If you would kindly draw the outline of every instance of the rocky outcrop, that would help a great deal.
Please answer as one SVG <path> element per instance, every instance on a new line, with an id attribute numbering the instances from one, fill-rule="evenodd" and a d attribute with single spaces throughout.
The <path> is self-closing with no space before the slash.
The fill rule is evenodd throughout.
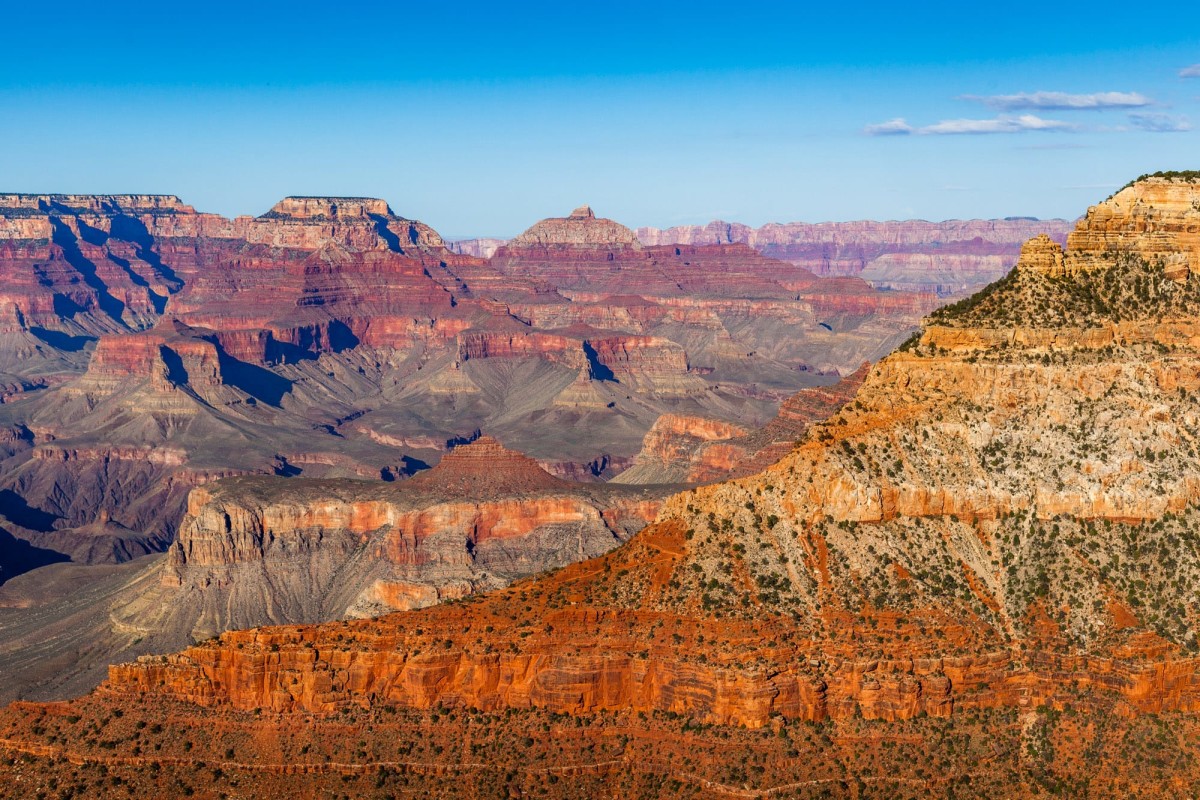
<path id="1" fill-rule="evenodd" d="M 413 485 L 435 489 L 453 496 L 462 496 L 469 493 L 476 496 L 488 496 L 567 488 L 566 483 L 548 473 L 534 460 L 520 453 L 509 450 L 493 437 L 483 436 L 468 444 L 459 446 L 450 451 L 434 469 L 418 474 L 413 480 Z"/>
<path id="2" fill-rule="evenodd" d="M 1186 283 L 1200 256 L 1200 206 L 1197 202 L 1195 184 L 1190 178 L 1149 177 L 1125 187 L 1103 203 L 1090 207 L 1086 215 L 1067 238 L 1068 257 L 1063 266 L 1063 272 L 1069 275 L 1088 270 L 1103 270 L 1120 254 L 1131 252 L 1148 261 L 1162 262 L 1165 274 L 1177 283 Z"/>
<path id="3" fill-rule="evenodd" d="M 776 417 L 760 429 L 750 431 L 713 420 L 665 415 L 658 420 L 645 437 L 641 451 L 631 467 L 614 478 L 614 482 L 635 484 L 652 483 L 708 483 L 757 473 L 787 455 L 811 425 L 827 419 L 853 398 L 868 374 L 869 365 L 864 364 L 860 369 L 830 386 L 802 390 L 783 402 Z"/>
<path id="4" fill-rule="evenodd" d="M 933 785 L 923 772 L 911 786 L 896 777 L 904 759 L 880 772 L 881 738 L 902 735 L 966 743 L 983 724 L 1011 750 L 992 750 L 1000 771 L 945 747 L 946 781 L 965 775 L 999 796 L 1020 795 L 1051 767 L 1092 790 L 1127 785 L 1112 760 L 1133 770 L 1140 754 L 1081 735 L 1102 720 L 1126 741 L 1143 715 L 1169 712 L 1171 723 L 1191 729 L 1200 696 L 1196 610 L 1180 594 L 1200 578 L 1198 454 L 1194 447 L 1200 350 L 1192 337 L 1079 347 L 1079 333 L 1124 321 L 1182 326 L 1200 302 L 1200 283 L 1184 232 L 1154 244 L 1162 258 L 1111 258 L 1109 267 L 1047 275 L 1044 243 L 1034 243 L 1024 264 L 986 292 L 936 314 L 928 331 L 873 367 L 851 400 L 825 422 L 809 425 L 797 447 L 762 473 L 674 495 L 648 528 L 614 551 L 478 600 L 346 624 L 236 632 L 177 654 L 113 667 L 101 692 L 73 707 L 96 718 L 95 709 L 127 704 L 162 720 L 188 709 L 226 721 L 254 708 L 281 716 L 246 723 L 253 732 L 281 720 L 305 719 L 307 744 L 324 746 L 318 732 L 394 710 L 433 732 L 509 748 L 507 721 L 519 719 L 525 746 L 546 754 L 539 768 L 560 766 L 553 745 L 567 728 L 654 739 L 656 747 L 712 748 L 763 771 L 724 774 L 691 762 L 620 764 L 672 795 L 701 770 L 711 791 L 773 793 L 807 780 L 815 721 L 831 720 L 844 770 L 835 780 L 889 791 Z M 1181 760 L 1135 781 L 1155 795 L 1186 770 L 1192 746 L 1162 744 Z M 1036 335 L 995 343 L 977 332 L 1003 329 L 1015 315 Z M 937 345 L 932 330 L 973 334 L 980 347 L 954 351 Z M 1184 280 L 1173 280 L 1166 266 L 1182 253 L 1190 267 Z M 510 767 L 511 758 L 498 752 L 482 758 Z M 26 733 L 19 745 L 29 749 L 43 741 Z"/>
<path id="5" fill-rule="evenodd" d="M 246 477 L 192 489 L 178 539 L 169 552 L 163 580 L 182 601 L 178 608 L 197 637 L 267 622 L 310 622 L 426 606 L 442 599 L 506 585 L 512 579 L 608 551 L 654 518 L 663 490 L 622 490 L 594 484 L 574 484 L 549 475 L 531 459 L 502 447 L 495 439 L 485 437 L 455 448 L 434 468 L 400 484 Z"/>
<path id="6" fill-rule="evenodd" d="M 112 335 L 100 337 L 93 352 L 87 372 L 75 383 L 65 389 L 65 393 L 89 395 L 93 404 L 101 396 L 110 395 L 134 382 L 148 381 L 152 392 L 162 394 L 186 388 L 209 400 L 216 400 L 215 394 L 225 383 L 221 365 L 223 354 L 218 344 L 195 331 L 180 326 L 174 329 L 170 327 L 121 336 Z M 182 413 L 194 413 L 195 407 L 181 406 Z"/>
<path id="7" fill-rule="evenodd" d="M 394 216 L 386 201 L 376 198 L 354 197 L 316 197 L 292 196 L 279 201 L 264 217 L 268 218 L 318 220 L 352 220 L 368 219 L 375 216 Z"/>
<path id="8" fill-rule="evenodd" d="M 716 420 L 670 414 L 659 417 L 643 440 L 642 448 L 633 466 L 613 480 L 623 483 L 688 483 L 691 462 L 703 445 L 714 442 L 725 442 L 736 437 L 745 436 L 748 432 L 743 428 Z"/>
<path id="9" fill-rule="evenodd" d="M 587 248 L 602 247 L 608 250 L 619 247 L 640 250 L 641 245 L 636 234 L 630 229 L 612 220 L 597 217 L 588 205 L 576 209 L 567 217 L 545 219 L 532 226 L 509 242 L 507 248 L 566 247 L 583 247 Z"/>
<path id="10" fill-rule="evenodd" d="M 1023 244 L 1018 264 L 1024 269 L 1035 270 L 1051 277 L 1061 277 L 1066 274 L 1063 261 L 1063 247 L 1043 233 Z"/>
<path id="11" fill-rule="evenodd" d="M 582 367 L 585 362 L 581 340 L 563 336 L 522 331 L 513 333 L 501 332 L 474 332 L 468 331 L 458 336 L 458 356 L 461 361 L 494 358 L 542 358 L 563 363 L 572 367 Z"/>
<path id="12" fill-rule="evenodd" d="M 678 345 L 666 339 L 657 337 L 621 336 L 591 339 L 583 343 L 591 377 L 603 380 L 613 380 L 636 391 L 659 395 L 684 395 L 701 392 L 706 388 L 703 382 L 695 376 L 690 375 L 686 352 Z"/>

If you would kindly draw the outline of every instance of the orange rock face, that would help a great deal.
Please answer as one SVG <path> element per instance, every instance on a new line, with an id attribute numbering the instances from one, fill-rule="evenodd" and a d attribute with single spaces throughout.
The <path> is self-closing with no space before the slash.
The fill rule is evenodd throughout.
<path id="1" fill-rule="evenodd" d="M 368 720 L 388 709 L 422 723 L 421 735 L 513 746 L 506 720 L 523 724 L 523 747 L 537 749 L 541 770 L 595 763 L 553 747 L 563 732 L 540 720 L 654 742 L 632 763 L 616 757 L 635 797 L 702 791 L 770 795 L 811 780 L 812 732 L 834 731 L 842 754 L 837 786 L 860 785 L 859 796 L 915 796 L 966 778 L 992 796 L 1022 796 L 1049 769 L 1074 790 L 1110 792 L 1131 784 L 1149 797 L 1195 778 L 1190 744 L 1157 744 L 1171 765 L 1144 769 L 1135 750 L 1117 743 L 1145 735 L 1143 715 L 1156 714 L 1177 732 L 1194 730 L 1200 690 L 1196 610 L 1182 594 L 1199 577 L 1197 453 L 1188 443 L 1199 415 L 1192 387 L 1200 370 L 1200 351 L 1188 336 L 1158 344 L 1138 339 L 1096 349 L 1078 341 L 1078 332 L 1113 323 L 1106 310 L 1185 329 L 1183 311 L 1200 305 L 1200 279 L 1190 268 L 1182 284 L 1166 275 L 1168 259 L 1114 261 L 1108 269 L 1047 274 L 1041 254 L 1056 252 L 1039 241 L 1011 278 L 936 316 L 937 327 L 873 367 L 844 406 L 836 393 L 791 404 L 778 426 L 804 424 L 812 407 L 842 405 L 830 419 L 809 425 L 797 447 L 759 474 L 674 495 L 654 523 L 617 550 L 489 595 L 370 621 L 238 631 L 176 654 L 115 666 L 99 693 L 69 708 L 94 716 L 104 707 L 181 710 L 231 723 L 260 708 L 247 730 L 304 719 L 306 743 L 319 748 L 348 719 Z M 887 755 L 901 741 L 932 749 L 946 768 L 936 780 Z M 996 344 L 980 331 L 996 330 L 1020 314 L 1029 338 Z M 985 723 L 1001 750 L 958 756 Z M 11 745 L 39 757 L 58 752 L 28 733 Z M 568 796 L 591 779 L 572 771 L 547 794 Z M 956 350 L 936 344 L 956 331 L 981 344 Z M 1179 287 L 1148 297 L 1147 274 Z M 716 760 L 694 763 L 682 754 L 711 746 Z M 490 751 L 484 762 L 514 770 L 512 757 Z M 679 754 L 676 761 L 654 762 L 654 748 Z M 1120 731 L 1114 741 L 1095 734 L 1102 723 Z M 10 725 L 39 712 L 14 709 Z M 363 510 L 365 525 L 383 521 L 376 511 Z M 725 771 L 734 763 L 761 767 L 751 772 Z"/>
<path id="2" fill-rule="evenodd" d="M 666 415 L 659 419 L 643 441 L 642 451 L 629 470 L 616 478 L 618 482 L 642 483 L 649 482 L 708 483 L 758 472 L 787 455 L 809 426 L 828 418 L 850 400 L 861 386 L 868 372 L 868 364 L 830 387 L 803 390 L 783 402 L 776 417 L 761 429 L 749 431 L 714 420 Z"/>
<path id="3" fill-rule="evenodd" d="M 1067 261 L 1067 272 L 1101 268 L 1114 254 L 1132 249 L 1148 260 L 1163 260 L 1165 273 L 1175 281 L 1186 281 L 1200 257 L 1200 211 L 1197 207 L 1194 186 L 1185 181 L 1162 177 L 1151 177 L 1127 186 L 1103 203 L 1090 207 L 1086 215 L 1066 241 L 1070 257 Z"/>
<path id="4" fill-rule="evenodd" d="M 250 477 L 193 488 L 177 541 L 170 549 L 162 581 L 172 591 L 181 612 L 166 628 L 187 625 L 198 637 L 266 621 L 302 622 L 412 608 L 506 584 L 515 578 L 607 551 L 653 519 L 665 490 L 618 489 L 592 484 L 575 484 L 550 476 L 530 458 L 506 449 L 489 436 L 451 450 L 436 467 L 399 484 Z M 290 585 L 287 575 L 303 583 Z"/>
<path id="5" fill-rule="evenodd" d="M 634 581 L 651 581 L 640 599 L 647 605 L 665 599 L 653 590 L 654 574 L 669 574 L 690 556 L 683 535 L 675 525 L 649 529 L 618 555 L 572 567 L 533 587 L 523 584 L 481 605 L 450 607 L 348 627 L 270 629 L 226 634 L 220 641 L 173 656 L 113 667 L 102 693 L 114 699 L 127 692 L 147 692 L 205 706 L 325 713 L 349 706 L 387 702 L 417 708 L 459 704 L 483 710 L 535 707 L 559 713 L 588 714 L 619 711 L 668 712 L 712 723 L 762 727 L 774 718 L 812 720 L 859 718 L 893 721 L 979 709 L 1049 705 L 1069 690 L 1113 694 L 1127 713 L 1197 710 L 1200 693 L 1196 659 L 1141 661 L 1157 648 L 1136 644 L 1117 657 L 1069 657 L 1038 651 L 1019 659 L 981 631 L 951 625 L 945 630 L 956 655 L 940 655 L 934 642 L 918 639 L 890 658 L 855 658 L 853 642 L 841 648 L 812 641 L 810 626 L 773 615 L 718 622 L 660 612 L 594 605 L 594 599 L 609 593 L 608 576 L 622 571 Z M 899 639 L 934 619 L 914 619 L 910 628 L 884 616 L 878 622 Z M 776 666 L 757 671 L 743 666 L 749 654 Z M 445 635 L 455 639 L 449 652 L 427 651 Z M 692 645 L 670 647 L 668 638 L 648 634 L 653 627 Z M 498 633 L 467 638 L 454 631 L 481 631 L 485 625 Z M 536 617 L 520 613 L 518 603 L 537 603 Z M 528 639 L 513 638 L 537 619 Z M 577 598 L 557 608 L 553 598 Z M 715 647 L 695 647 L 707 635 Z"/>

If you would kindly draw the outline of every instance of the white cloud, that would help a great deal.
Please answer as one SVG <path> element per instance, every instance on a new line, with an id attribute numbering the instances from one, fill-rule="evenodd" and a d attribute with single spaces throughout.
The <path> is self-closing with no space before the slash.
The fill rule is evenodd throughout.
<path id="1" fill-rule="evenodd" d="M 1057 112 L 1071 112 L 1078 110 L 1105 108 L 1139 108 L 1153 104 L 1151 98 L 1134 91 L 1098 91 L 1088 95 L 1071 95 L 1063 91 L 1025 91 L 1015 95 L 963 95 L 960 99 L 981 103 L 1004 112 L 1013 112 L 1024 109 L 1057 110 Z"/>
<path id="2" fill-rule="evenodd" d="M 1092 110 L 1114 108 L 1136 108 L 1151 105 L 1153 101 L 1140 93 L 1132 92 L 1102 92 L 1083 94 L 1074 94 L 1059 92 L 1036 91 L 1038 92 L 988 96 L 964 95 L 960 99 L 980 102 L 1002 111 L 1031 110 Z"/>
<path id="3" fill-rule="evenodd" d="M 1189 120 L 1185 117 L 1178 117 L 1166 114 L 1151 113 L 1143 114 L 1130 114 L 1129 119 L 1131 124 L 1137 128 L 1145 131 L 1158 133 L 1191 131 L 1192 127 Z"/>
<path id="4" fill-rule="evenodd" d="M 1061 121 L 1044 119 L 1031 114 L 1016 116 L 1002 116 L 991 119 L 962 119 L 944 120 L 930 125 L 913 128 L 901 117 L 886 122 L 868 126 L 863 130 L 866 134 L 875 136 L 912 134 L 919 135 L 969 135 L 1011 133 L 1018 133 L 1030 131 L 1068 131 L 1075 130 L 1077 126 Z"/>
<path id="5" fill-rule="evenodd" d="M 913 132 L 912 127 L 902 118 L 895 118 L 886 122 L 866 126 L 863 131 L 868 135 L 877 136 L 900 135 L 906 135 Z"/>
<path id="6" fill-rule="evenodd" d="M 1056 131 L 1073 130 L 1075 126 L 1065 122 L 1054 120 L 1048 120 L 1029 114 L 1014 117 L 1003 116 L 992 119 L 962 119 L 946 120 L 915 130 L 919 134 L 940 135 L 1016 133 L 1031 131 Z"/>
<path id="7" fill-rule="evenodd" d="M 1198 63 L 1181 69 L 1178 74 L 1182 78 L 1200 78 L 1200 63 Z"/>

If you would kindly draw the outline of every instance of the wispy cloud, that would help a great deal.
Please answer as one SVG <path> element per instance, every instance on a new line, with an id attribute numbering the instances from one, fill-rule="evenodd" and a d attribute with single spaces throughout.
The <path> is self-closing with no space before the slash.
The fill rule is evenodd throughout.
<path id="1" fill-rule="evenodd" d="M 912 127 L 902 117 L 864 127 L 864 133 L 873 136 L 904 135 L 977 135 L 1026 132 L 1031 131 L 1072 131 L 1077 127 L 1067 122 L 1055 120 L 1047 120 L 1031 114 L 1016 116 L 1002 116 L 990 119 L 960 119 L 944 120 L 927 126 Z"/>
<path id="2" fill-rule="evenodd" d="M 866 126 L 863 131 L 868 135 L 874 136 L 905 135 L 913 133 L 914 129 L 902 118 L 895 118 L 885 122 Z"/>
<path id="3" fill-rule="evenodd" d="M 1129 115 L 1129 121 L 1135 127 L 1144 131 L 1159 133 L 1182 132 L 1190 131 L 1192 127 L 1190 121 L 1185 117 L 1175 116 L 1158 113 L 1138 113 Z"/>
<path id="4" fill-rule="evenodd" d="M 1038 92 L 988 96 L 974 95 L 963 95 L 959 99 L 982 103 L 990 107 L 1003 111 L 1034 110 L 1095 110 L 1115 108 L 1137 108 L 1152 105 L 1154 101 L 1138 92 L 1119 92 L 1113 91 L 1082 94 L 1075 94 L 1060 92 L 1036 91 Z"/>
<path id="5" fill-rule="evenodd" d="M 946 120 L 918 129 L 916 133 L 939 135 L 1017 133 L 1032 131 L 1062 131 L 1073 130 L 1077 126 L 1061 121 L 1044 119 L 1032 114 L 1016 116 L 1002 116 L 992 119 L 962 119 Z"/>
<path id="6" fill-rule="evenodd" d="M 1200 78 L 1200 62 L 1181 69 L 1178 74 L 1182 78 Z"/>
<path id="7" fill-rule="evenodd" d="M 1077 142 L 1054 142 L 1050 143 L 1040 143 L 1020 145 L 1015 145 L 1016 149 L 1029 150 L 1063 150 L 1086 149 L 1091 149 L 1093 145 L 1089 145 Z"/>

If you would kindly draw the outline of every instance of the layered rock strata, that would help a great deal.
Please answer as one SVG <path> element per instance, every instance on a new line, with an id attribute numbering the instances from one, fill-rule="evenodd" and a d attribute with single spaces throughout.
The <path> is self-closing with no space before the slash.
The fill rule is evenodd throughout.
<path id="1" fill-rule="evenodd" d="M 664 412 L 761 423 L 781 399 L 899 341 L 933 301 L 923 294 L 875 292 L 859 281 L 828 281 L 739 245 L 644 247 L 630 230 L 587 209 L 537 224 L 490 261 L 450 251 L 437 233 L 373 198 L 288 197 L 257 218 L 205 215 L 170 195 L 1 195 L 0 208 L 0 423 L 30 429 L 37 444 L 0 465 L 0 486 L 40 512 L 42 532 L 67 542 L 70 530 L 96 522 L 101 511 L 132 531 L 153 529 L 156 543 L 171 537 L 186 489 L 207 476 L 241 472 L 395 478 L 439 459 L 448 445 L 481 429 L 492 430 L 564 474 L 608 478 L 633 457 L 647 430 Z M 177 454 L 175 469 L 124 468 L 107 475 L 103 456 L 157 449 Z M 33 459 L 51 451 L 97 454 L 97 458 Z M 75 486 L 71 497 L 54 489 Z"/>
<path id="2" fill-rule="evenodd" d="M 658 420 L 645 437 L 641 451 L 630 468 L 612 480 L 619 483 L 708 483 L 757 473 L 787 455 L 809 426 L 830 417 L 855 395 L 868 374 L 869 365 L 864 364 L 861 368 L 832 386 L 802 390 L 783 402 L 776 417 L 760 429 L 749 431 L 711 419 L 665 415 Z"/>
<path id="3" fill-rule="evenodd" d="M 711 764 L 619 761 L 622 774 L 565 772 L 543 790 L 566 797 L 582 786 L 635 785 L 640 795 L 712 793 L 763 796 L 798 786 L 811 775 L 803 724 L 829 720 L 843 754 L 834 788 L 856 786 L 859 796 L 910 796 L 965 777 L 999 796 L 1019 796 L 1050 774 L 1071 791 L 1111 793 L 1119 785 L 1154 794 L 1194 776 L 1192 745 L 1163 741 L 1170 766 L 1148 768 L 1119 741 L 1142 736 L 1141 714 L 1163 714 L 1180 731 L 1193 729 L 1200 689 L 1196 608 L 1184 591 L 1200 577 L 1200 546 L 1192 532 L 1200 522 L 1195 392 L 1200 352 L 1187 323 L 1200 309 L 1200 280 L 1187 243 L 1189 211 L 1165 209 L 1151 227 L 1177 231 L 1155 242 L 1153 261 L 1136 255 L 1146 220 L 1120 203 L 1160 191 L 1157 181 L 1142 181 L 1079 224 L 1080 233 L 1105 214 L 1110 266 L 1060 276 L 1043 243 L 1033 245 L 1011 275 L 985 292 L 936 315 L 921 334 L 871 370 L 852 401 L 825 423 L 811 425 L 793 452 L 758 475 L 677 494 L 664 505 L 655 524 L 612 553 L 476 600 L 344 625 L 276 628 L 234 633 L 175 655 L 115 667 L 98 695 L 75 706 L 82 711 L 124 705 L 162 719 L 154 707 L 210 709 L 221 720 L 251 709 L 311 721 L 305 741 L 324 748 L 319 730 L 392 707 L 423 720 L 424 729 L 499 744 L 513 718 L 527 721 L 525 747 L 538 748 L 544 768 L 579 764 L 553 745 L 556 728 L 530 724 L 541 718 L 630 736 L 655 735 L 665 748 L 724 742 L 724 759 L 766 768 L 731 773 Z M 895 773 L 878 742 L 914 734 L 952 767 L 947 775 Z M 1011 748 L 991 752 L 998 769 L 937 743 L 982 723 Z M 1157 340 L 1090 338 L 1118 318 L 1155 326 Z M 768 760 L 728 725 L 769 731 L 757 741 L 792 740 L 788 756 Z M 489 763 L 520 769 L 517 759 L 494 752 Z M 975 343 L 970 349 L 944 346 L 955 332 Z M 12 746 L 36 753 L 37 736 L 27 734 Z M 1168 267 L 1179 253 L 1189 265 L 1185 278 Z M 13 726 L 39 712 L 10 710 Z M 1030 335 L 993 341 L 1005 327 Z M 1094 732 L 1103 724 L 1118 732 L 1115 742 Z"/>
<path id="4" fill-rule="evenodd" d="M 665 229 L 638 228 L 638 237 L 645 245 L 743 243 L 770 257 L 791 262 L 822 276 L 846 275 L 859 277 L 877 287 L 897 290 L 933 291 L 944 297 L 962 296 L 1006 274 L 1024 241 L 1043 232 L 1062 244 L 1074 223 L 1059 219 L 1008 218 L 992 220 L 952 220 L 938 223 L 918 220 L 883 222 L 772 223 L 758 228 L 718 220 L 703 226 L 682 226 Z"/>
<path id="5" fill-rule="evenodd" d="M 513 579 L 607 552 L 652 520 L 666 491 L 610 488 L 594 484 L 574 484 L 552 476 L 531 459 L 502 447 L 495 439 L 484 437 L 454 449 L 435 467 L 399 484 L 250 477 L 219 481 L 191 491 L 177 541 L 170 547 L 162 579 L 182 617 L 164 627 L 185 628 L 200 639 L 229 629 L 275 622 L 314 622 L 347 616 L 372 616 L 389 611 L 423 607 L 445 599 L 503 586 Z"/>

